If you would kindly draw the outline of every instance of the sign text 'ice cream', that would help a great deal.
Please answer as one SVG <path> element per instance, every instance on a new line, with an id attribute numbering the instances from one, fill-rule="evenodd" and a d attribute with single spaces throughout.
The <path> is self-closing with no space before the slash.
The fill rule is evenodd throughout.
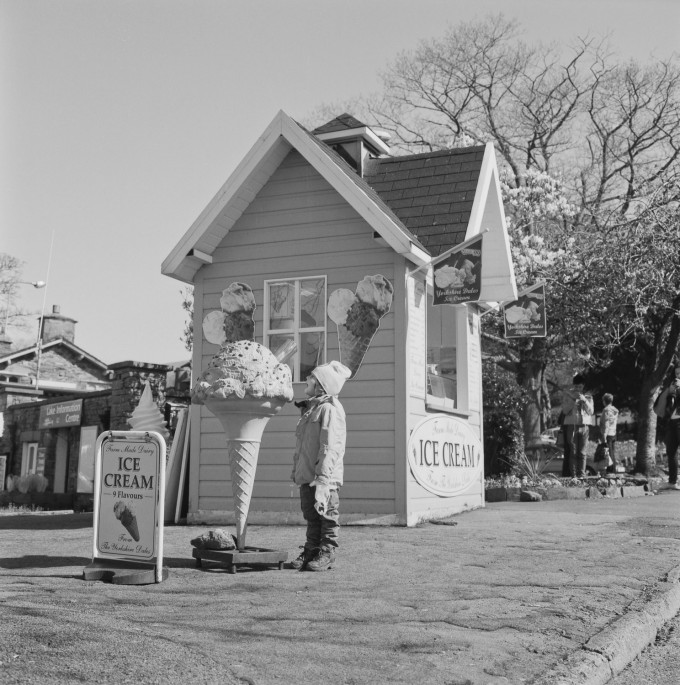
<path id="1" fill-rule="evenodd" d="M 149 560 L 158 556 L 159 526 L 163 525 L 159 510 L 162 506 L 161 473 L 165 457 L 165 443 L 158 433 L 129 431 L 117 433 L 105 434 L 99 441 L 96 466 L 95 545 L 97 554 L 135 560 Z"/>
<path id="2" fill-rule="evenodd" d="M 467 488 L 479 478 L 482 458 L 482 447 L 479 439 L 467 423 L 446 415 L 435 415 L 422 420 L 413 430 L 409 439 L 408 448 L 409 464 L 414 477 L 419 484 L 429 491 L 442 496 L 451 496 Z"/>

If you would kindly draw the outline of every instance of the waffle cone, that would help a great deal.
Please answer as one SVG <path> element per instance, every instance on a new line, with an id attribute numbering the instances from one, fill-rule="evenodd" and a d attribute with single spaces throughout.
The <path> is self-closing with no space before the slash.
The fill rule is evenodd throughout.
<path id="1" fill-rule="evenodd" d="M 140 538 L 137 520 L 134 516 L 131 520 L 124 524 L 124 526 L 129 533 L 132 537 L 134 541 L 138 542 Z"/>
<path id="2" fill-rule="evenodd" d="M 233 440 L 228 443 L 228 447 L 236 530 L 237 546 L 239 550 L 244 550 L 247 524 L 247 519 L 254 483 L 260 445 L 260 441 L 249 441 Z"/>
<path id="3" fill-rule="evenodd" d="M 209 399 L 205 401 L 206 407 L 220 420 L 226 436 L 231 478 L 236 528 L 237 548 L 242 551 L 245 547 L 245 540 L 248 514 L 254 483 L 261 438 L 269 419 L 278 413 L 285 404 L 284 399 L 266 399 L 245 398 L 241 399 Z"/>
<path id="4" fill-rule="evenodd" d="M 351 378 L 356 374 L 362 362 L 373 336 L 375 331 L 369 336 L 356 336 L 343 324 L 337 324 L 339 341 L 340 361 L 351 370 Z"/>

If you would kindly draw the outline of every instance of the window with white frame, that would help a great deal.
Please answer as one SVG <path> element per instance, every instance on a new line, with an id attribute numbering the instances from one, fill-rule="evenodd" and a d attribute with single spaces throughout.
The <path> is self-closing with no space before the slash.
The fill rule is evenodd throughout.
<path id="1" fill-rule="evenodd" d="M 432 306 L 430 294 L 428 303 L 427 318 L 427 405 L 434 410 L 445 411 L 459 408 L 458 397 L 458 353 L 456 337 L 456 312 L 454 307 L 448 305 Z"/>
<path id="2" fill-rule="evenodd" d="M 283 355 L 283 360 L 291 367 L 294 382 L 305 381 L 312 369 L 326 360 L 326 276 L 321 276 L 265 281 L 264 344 L 277 356 Z M 286 354 L 287 349 L 295 349 L 291 357 Z"/>
<path id="3" fill-rule="evenodd" d="M 21 474 L 22 476 L 37 473 L 38 467 L 38 442 L 24 442 L 22 448 L 22 457 Z"/>

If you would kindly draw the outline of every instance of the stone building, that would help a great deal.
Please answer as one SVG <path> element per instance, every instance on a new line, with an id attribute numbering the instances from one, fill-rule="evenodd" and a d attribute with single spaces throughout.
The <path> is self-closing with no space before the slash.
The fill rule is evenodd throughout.
<path id="1" fill-rule="evenodd" d="M 154 399 L 173 433 L 177 411 L 188 403 L 188 385 L 184 368 L 189 363 L 173 365 L 125 361 L 107 365 L 75 344 L 75 320 L 62 315 L 56 306 L 51 314 L 44 317 L 40 344 L 12 352 L 4 338 L 5 349 L 0 349 L 0 409 L 3 422 L 0 443 L 0 505 L 26 493 L 18 492 L 16 485 L 26 488 L 31 476 L 43 476 L 35 481 L 45 488 L 41 501 L 44 507 L 72 508 L 78 495 L 91 496 L 95 445 L 97 437 L 105 430 L 129 430 L 128 420 L 138 403 L 146 382 L 150 384 Z"/>

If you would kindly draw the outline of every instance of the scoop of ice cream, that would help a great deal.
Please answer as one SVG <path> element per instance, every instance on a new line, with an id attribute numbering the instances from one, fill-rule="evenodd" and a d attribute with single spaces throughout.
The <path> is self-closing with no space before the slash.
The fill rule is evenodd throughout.
<path id="1" fill-rule="evenodd" d="M 226 341 L 225 324 L 225 314 L 221 311 L 213 311 L 205 315 L 202 326 L 205 339 L 209 342 L 217 345 L 221 345 Z"/>
<path id="2" fill-rule="evenodd" d="M 251 288 L 247 284 L 236 282 L 229 285 L 223 292 L 220 301 L 220 306 L 225 313 L 229 313 L 240 312 L 252 314 L 256 306 L 255 299 Z"/>
<path id="3" fill-rule="evenodd" d="M 147 381 L 138 405 L 133 412 L 128 421 L 133 430 L 138 431 L 154 431 L 161 434 L 165 440 L 169 435 L 164 419 L 158 407 L 153 400 L 151 388 L 149 382 Z"/>
<path id="4" fill-rule="evenodd" d="M 476 279 L 476 275 L 474 272 L 474 265 L 471 261 L 466 259 L 463 263 L 459 270 L 460 275 L 468 285 L 474 283 Z"/>
<path id="5" fill-rule="evenodd" d="M 328 315 L 333 322 L 339 325 L 345 324 L 347 316 L 351 307 L 356 300 L 355 294 L 348 289 L 340 288 L 331 293 L 328 302 Z"/>
<path id="6" fill-rule="evenodd" d="M 434 276 L 436 285 L 441 288 L 446 288 L 452 285 L 462 285 L 462 281 L 459 276 L 459 271 L 455 266 L 446 265 L 435 271 Z"/>
<path id="7" fill-rule="evenodd" d="M 219 353 L 213 357 L 207 368 L 198 379 L 192 390 L 192 402 L 202 404 L 207 398 L 241 398 L 245 397 L 292 400 L 293 391 L 290 367 L 285 364 L 281 364 L 268 348 L 252 340 L 240 340 L 223 344 Z"/>
<path id="8" fill-rule="evenodd" d="M 507 321 L 511 324 L 515 324 L 519 322 L 524 319 L 524 309 L 517 305 L 515 305 L 505 310 L 505 316 Z"/>
<path id="9" fill-rule="evenodd" d="M 354 335 L 361 338 L 373 336 L 379 324 L 380 318 L 378 310 L 370 304 L 363 302 L 355 302 L 350 309 L 345 322 L 347 329 Z"/>
<path id="10" fill-rule="evenodd" d="M 115 503 L 113 508 L 115 517 L 125 525 L 129 522 L 129 520 L 135 516 L 135 511 L 131 504 L 124 502 L 119 500 Z"/>
<path id="11" fill-rule="evenodd" d="M 229 314 L 225 315 L 224 323 L 225 341 L 232 342 L 242 340 L 252 340 L 254 336 L 254 321 L 251 313 L 245 312 L 234 312 Z"/>
<path id="12" fill-rule="evenodd" d="M 356 296 L 359 300 L 376 308 L 381 317 L 390 310 L 393 297 L 393 285 L 383 276 L 379 274 L 374 276 L 365 276 L 358 284 L 356 290 Z"/>

